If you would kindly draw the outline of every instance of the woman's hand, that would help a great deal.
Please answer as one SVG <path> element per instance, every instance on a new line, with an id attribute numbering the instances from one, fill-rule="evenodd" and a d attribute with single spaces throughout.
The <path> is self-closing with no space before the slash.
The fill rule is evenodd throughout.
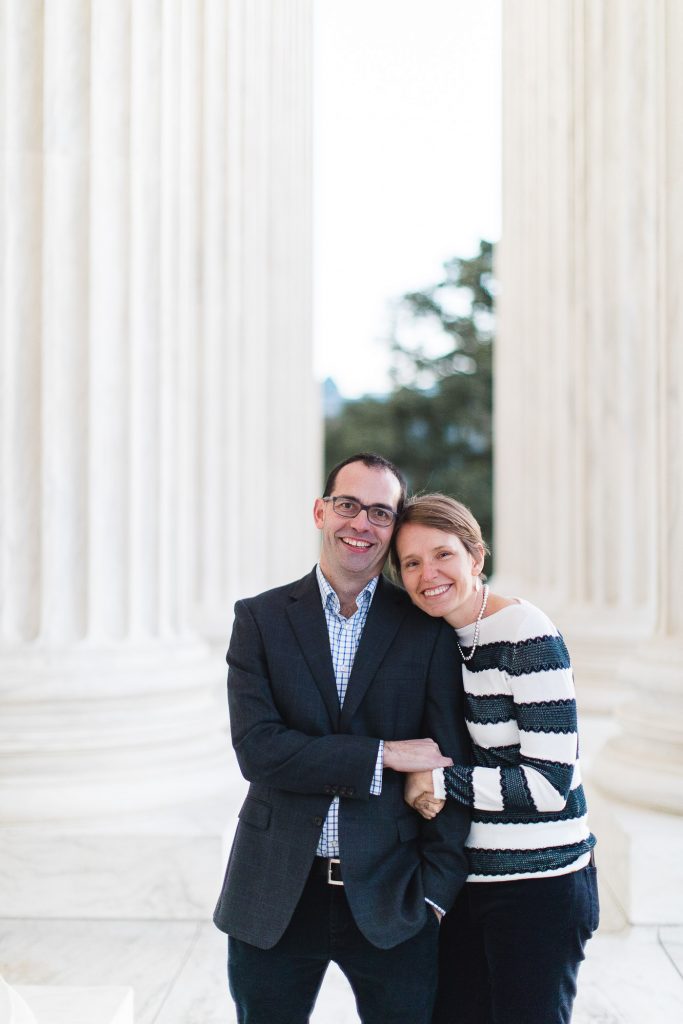
<path id="1" fill-rule="evenodd" d="M 406 778 L 404 793 L 404 800 L 427 820 L 434 818 L 443 808 L 445 801 L 437 799 L 434 795 L 432 775 L 431 771 L 409 772 Z"/>

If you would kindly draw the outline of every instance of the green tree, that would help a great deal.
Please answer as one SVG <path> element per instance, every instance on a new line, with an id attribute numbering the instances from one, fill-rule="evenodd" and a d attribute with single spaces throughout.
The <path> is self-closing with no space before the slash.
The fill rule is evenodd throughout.
<path id="1" fill-rule="evenodd" d="M 326 462 L 329 467 L 356 450 L 376 450 L 393 460 L 405 471 L 411 491 L 441 490 L 468 504 L 479 520 L 486 539 L 492 537 L 492 347 L 494 332 L 494 283 L 492 275 L 493 245 L 482 239 L 477 254 L 469 259 L 455 258 L 444 264 L 444 278 L 431 287 L 404 295 L 395 303 L 390 337 L 392 390 L 385 397 L 368 396 L 344 403 L 338 414 L 326 420 Z"/>

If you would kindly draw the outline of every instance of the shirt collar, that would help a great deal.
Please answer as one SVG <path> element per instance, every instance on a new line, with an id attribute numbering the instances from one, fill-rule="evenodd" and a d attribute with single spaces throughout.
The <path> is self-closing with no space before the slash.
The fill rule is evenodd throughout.
<path id="1" fill-rule="evenodd" d="M 340 604 L 338 596 L 333 588 L 323 573 L 319 563 L 316 566 L 316 575 L 320 591 L 323 607 L 327 607 L 337 614 L 340 614 Z M 379 575 L 370 580 L 356 598 L 356 603 L 359 610 L 364 605 L 369 605 L 374 595 L 379 579 Z"/>

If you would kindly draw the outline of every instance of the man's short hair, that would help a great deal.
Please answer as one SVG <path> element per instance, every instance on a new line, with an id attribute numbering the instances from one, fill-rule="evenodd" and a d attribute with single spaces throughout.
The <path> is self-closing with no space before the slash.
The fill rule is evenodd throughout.
<path id="1" fill-rule="evenodd" d="M 371 469 L 387 470 L 393 474 L 400 484 L 400 494 L 397 509 L 400 513 L 407 497 L 407 483 L 402 473 L 394 463 L 379 454 L 371 452 L 362 452 L 351 455 L 332 468 L 327 478 L 322 497 L 329 497 L 334 489 L 338 473 L 346 466 L 355 462 L 360 462 Z"/>

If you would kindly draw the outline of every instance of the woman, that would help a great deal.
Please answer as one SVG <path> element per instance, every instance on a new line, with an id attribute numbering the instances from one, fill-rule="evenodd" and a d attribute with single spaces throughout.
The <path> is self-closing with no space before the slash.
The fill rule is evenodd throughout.
<path id="1" fill-rule="evenodd" d="M 443 617 L 455 630 L 462 664 L 467 724 L 472 742 L 473 764 L 412 774 L 406 782 L 406 800 L 426 818 L 432 818 L 449 798 L 472 808 L 472 824 L 467 846 L 470 874 L 453 910 L 443 920 L 440 943 L 440 978 L 434 1024 L 566 1024 L 570 1021 L 578 971 L 586 942 L 598 925 L 598 892 L 592 850 L 596 842 L 588 827 L 578 759 L 575 695 L 568 653 L 560 634 L 544 613 L 527 601 L 490 593 L 482 571 L 486 550 L 478 524 L 467 507 L 442 494 L 414 497 L 405 507 L 393 540 L 393 561 L 413 602 L 430 615 Z"/>

